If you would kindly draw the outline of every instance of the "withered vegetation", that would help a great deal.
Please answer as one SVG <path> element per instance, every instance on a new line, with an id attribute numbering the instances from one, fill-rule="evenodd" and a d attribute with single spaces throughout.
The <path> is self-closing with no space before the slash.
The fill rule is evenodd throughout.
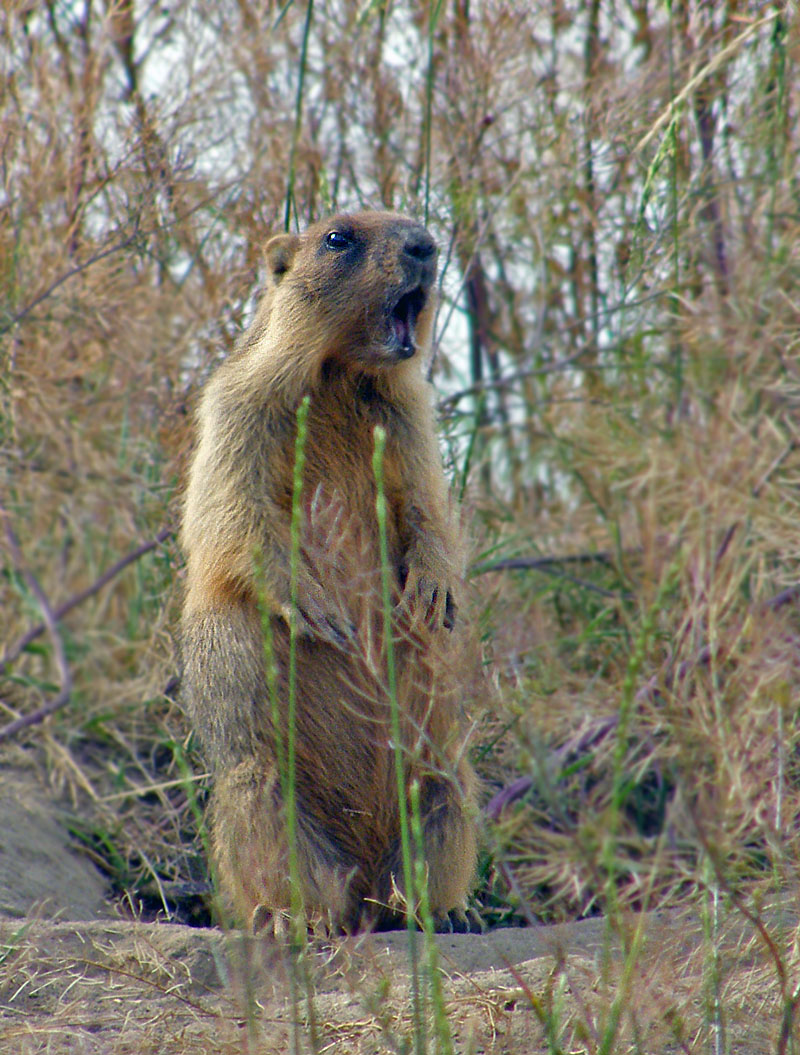
<path id="1" fill-rule="evenodd" d="M 798 957 L 795 924 L 778 927 L 760 906 L 796 885 L 800 845 L 800 614 L 800 166 L 798 28 L 792 5 L 748 0 L 389 3 L 169 0 L 153 5 L 120 0 L 7 4 L 0 30 L 3 85 L 0 163 L 0 580 L 2 765 L 28 768 L 71 812 L 75 840 L 106 874 L 115 897 L 139 914 L 208 922 L 202 820 L 206 776 L 176 699 L 175 635 L 183 569 L 174 531 L 197 391 L 252 316 L 266 236 L 347 208 L 394 208 L 426 222 L 441 247 L 442 278 L 433 367 L 450 478 L 465 507 L 473 536 L 472 617 L 479 628 L 484 674 L 471 686 L 472 758 L 483 782 L 486 826 L 477 905 L 488 925 L 606 916 L 621 933 L 626 911 L 684 906 L 706 920 L 705 943 L 689 982 L 656 1005 L 673 1051 L 714 1050 L 751 1006 L 727 970 L 716 935 L 734 919 L 758 976 L 760 1019 L 774 1051 L 797 1051 Z M 638 1031 L 634 939 L 620 979 L 600 978 L 605 1008 L 578 1004 L 561 1022 L 551 980 L 541 1050 L 647 1051 Z M 521 989 L 529 1008 L 545 997 Z"/>

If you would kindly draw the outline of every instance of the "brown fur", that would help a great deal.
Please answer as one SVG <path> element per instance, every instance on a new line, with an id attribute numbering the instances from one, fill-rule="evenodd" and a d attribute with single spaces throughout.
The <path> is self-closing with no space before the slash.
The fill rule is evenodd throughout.
<path id="1" fill-rule="evenodd" d="M 330 218 L 298 236 L 280 235 L 266 245 L 271 285 L 238 352 L 220 368 L 205 391 L 199 413 L 199 440 L 189 476 L 182 533 L 189 566 L 182 625 L 185 703 L 216 772 L 211 816 L 213 854 L 220 885 L 240 921 L 255 924 L 290 907 L 287 847 L 276 741 L 266 669 L 263 617 L 267 617 L 274 649 L 278 709 L 285 724 L 288 692 L 291 503 L 297 406 L 310 395 L 303 492 L 298 598 L 296 755 L 299 879 L 306 914 L 348 929 L 393 918 L 403 886 L 380 589 L 380 561 L 372 457 L 376 423 L 386 429 L 385 476 L 389 561 L 393 574 L 397 675 L 406 776 L 420 782 L 430 905 L 437 918 L 463 907 L 475 871 L 474 778 L 464 755 L 455 670 L 461 636 L 457 616 L 464 555 L 437 448 L 429 387 L 420 368 L 430 342 L 436 262 L 434 243 L 422 227 L 393 213 L 365 213 Z M 414 327 L 391 316 L 401 297 L 411 291 L 419 314 Z"/>

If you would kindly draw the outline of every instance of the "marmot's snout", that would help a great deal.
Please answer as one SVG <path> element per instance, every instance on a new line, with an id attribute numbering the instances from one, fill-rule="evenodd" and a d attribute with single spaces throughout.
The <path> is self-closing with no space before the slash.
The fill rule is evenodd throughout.
<path id="1" fill-rule="evenodd" d="M 422 227 L 410 229 L 402 246 L 403 265 L 409 277 L 411 284 L 421 286 L 426 293 L 433 282 L 436 274 L 437 254 L 436 244 L 430 234 Z"/>

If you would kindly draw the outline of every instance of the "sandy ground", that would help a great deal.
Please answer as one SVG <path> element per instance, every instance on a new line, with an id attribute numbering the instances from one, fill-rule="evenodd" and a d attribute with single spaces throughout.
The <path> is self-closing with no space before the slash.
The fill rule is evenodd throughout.
<path id="1" fill-rule="evenodd" d="M 178 925 L 113 919 L 92 864 L 73 854 L 47 803 L 0 784 L 0 1052 L 15 1055 L 78 1053 L 85 1055 L 143 1055 L 314 1052 L 348 1055 L 414 1051 L 414 1002 L 408 934 L 397 932 L 313 944 L 298 958 L 268 939 Z M 727 1052 L 756 1055 L 779 1050 L 780 995 L 767 944 L 735 913 L 711 946 L 700 920 L 688 914 L 655 913 L 628 918 L 616 929 L 600 918 L 559 926 L 496 931 L 483 935 L 436 936 L 444 1008 L 455 1053 L 473 1055 L 596 1052 L 608 1031 L 614 1038 L 608 1052 Z M 770 933 L 788 950 L 797 935 L 797 912 L 785 904 L 770 916 Z M 433 1035 L 429 989 L 420 985 L 429 1038 Z M 426 956 L 423 937 L 415 935 L 416 954 L 422 964 Z M 723 999 L 724 1018 L 714 1019 L 714 995 Z M 424 1051 L 441 1051 L 430 1038 Z"/>

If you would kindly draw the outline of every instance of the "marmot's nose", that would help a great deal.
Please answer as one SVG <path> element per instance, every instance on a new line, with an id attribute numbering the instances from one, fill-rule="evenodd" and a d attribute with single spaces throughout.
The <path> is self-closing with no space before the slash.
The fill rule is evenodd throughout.
<path id="1" fill-rule="evenodd" d="M 421 228 L 410 232 L 406 236 L 403 246 L 404 253 L 417 260 L 423 262 L 427 261 L 436 253 L 436 245 L 430 234 L 425 230 Z"/>

